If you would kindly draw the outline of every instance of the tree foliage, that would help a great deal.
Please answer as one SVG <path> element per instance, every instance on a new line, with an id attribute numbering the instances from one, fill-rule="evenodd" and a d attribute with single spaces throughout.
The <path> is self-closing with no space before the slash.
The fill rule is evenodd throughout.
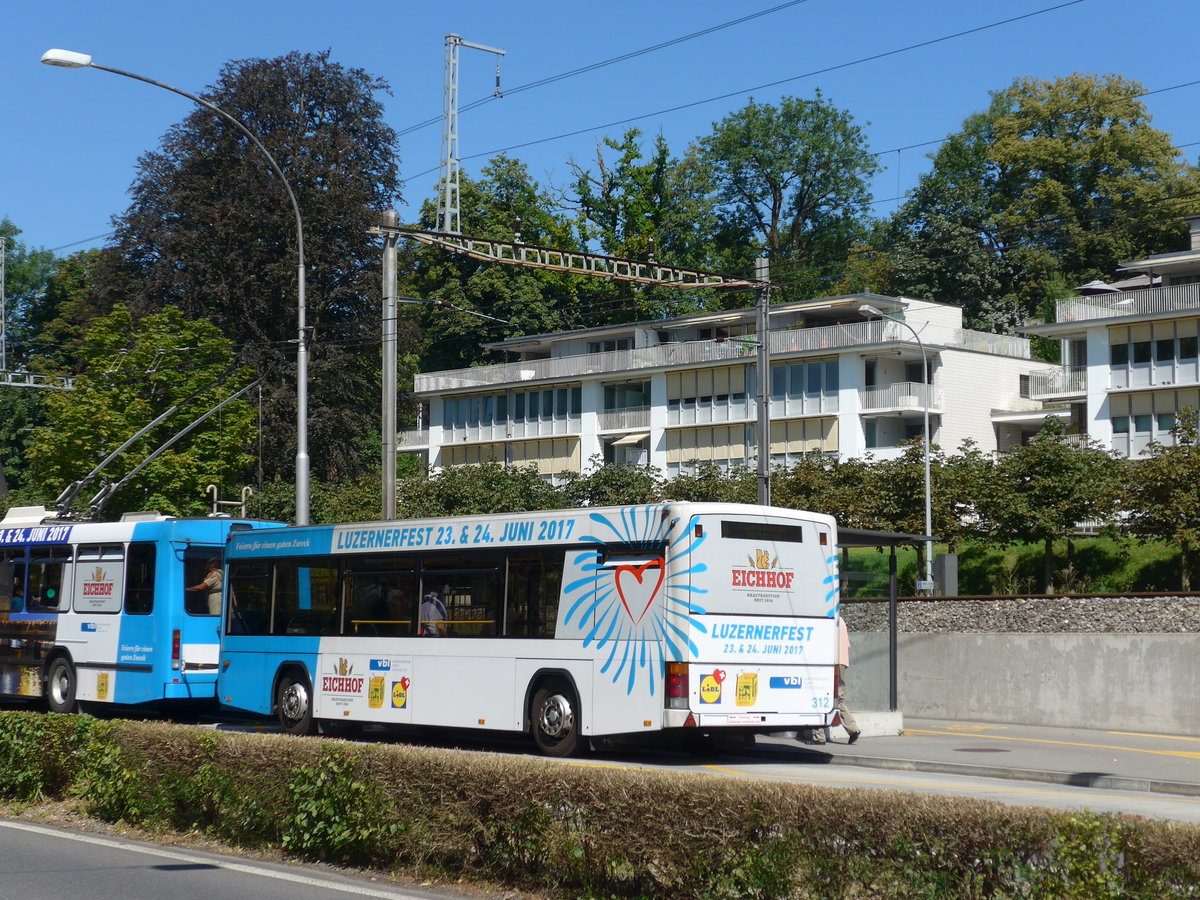
<path id="1" fill-rule="evenodd" d="M 398 195 L 396 134 L 385 124 L 379 94 L 388 90 L 385 81 L 331 61 L 329 53 L 292 53 L 282 57 L 228 62 L 204 97 L 240 121 L 261 140 L 283 170 L 296 195 L 303 224 L 307 282 L 307 318 L 311 333 L 309 420 L 313 472 L 328 479 L 366 468 L 361 436 L 371 431 L 376 405 L 380 251 L 367 230 Z M 287 471 L 294 453 L 292 362 L 297 323 L 297 224 L 285 191 L 259 151 L 229 122 L 199 107 L 165 135 L 161 148 L 140 157 L 131 206 L 116 220 L 115 245 L 103 255 L 94 275 L 101 310 L 122 301 L 138 319 L 171 304 L 191 318 L 206 318 L 239 342 L 239 357 L 261 372 L 268 372 L 265 447 L 267 473 Z"/>
<path id="2" fill-rule="evenodd" d="M 1180 586 L 1183 591 L 1191 591 L 1196 549 L 1200 544 L 1200 452 L 1197 410 L 1191 408 L 1181 411 L 1172 430 L 1173 444 L 1167 445 L 1157 442 L 1150 445 L 1148 457 L 1133 464 L 1133 475 L 1128 480 L 1128 504 L 1126 525 L 1131 532 L 1143 538 L 1164 538 L 1178 545 L 1181 551 Z"/>
<path id="3" fill-rule="evenodd" d="M 817 295 L 838 278 L 853 242 L 866 237 L 872 178 L 880 166 L 868 149 L 865 135 L 848 111 L 838 109 L 818 93 L 812 100 L 784 96 L 777 105 L 753 102 L 714 125 L 713 132 L 698 142 L 697 156 L 714 184 L 723 241 L 733 244 L 742 255 L 742 264 L 748 269 L 759 248 L 766 249 L 771 259 L 773 280 L 786 283 L 785 297 L 799 299 Z"/>
<path id="4" fill-rule="evenodd" d="M 50 503 L 66 485 L 83 477 L 106 456 L 165 411 L 184 400 L 184 406 L 118 457 L 100 477 L 112 482 L 120 479 L 167 439 L 251 380 L 248 369 L 237 368 L 233 348 L 211 323 L 188 319 L 173 306 L 137 321 L 126 307 L 118 305 L 111 314 L 92 321 L 81 350 L 81 372 L 72 391 L 57 391 L 46 396 L 47 424 L 34 428 L 25 453 L 31 482 L 40 488 L 39 502 Z M 112 499 L 105 512 L 109 515 L 135 509 L 154 509 L 167 514 L 203 514 L 208 512 L 207 485 L 217 484 L 220 498 L 237 497 L 253 468 L 256 435 L 254 404 L 244 397 L 230 404 L 156 459 Z M 102 485 L 99 481 L 79 498 L 84 503 Z M 220 376 L 228 376 L 222 384 L 213 384 Z"/>
<path id="5" fill-rule="evenodd" d="M 970 325 L 1008 330 L 1039 310 L 1045 300 L 1084 281 L 1112 274 L 1120 262 L 1175 246 L 1183 237 L 1182 215 L 1197 208 L 1198 171 L 1184 163 L 1168 134 L 1152 127 L 1140 84 L 1116 75 L 1075 75 L 1049 80 L 1019 77 L 1009 88 L 994 93 L 987 111 L 970 116 L 933 156 L 933 166 L 895 217 L 893 291 L 963 305 Z"/>
<path id="6" fill-rule="evenodd" d="M 1055 541 L 1071 538 L 1079 523 L 1090 521 L 1110 523 L 1120 503 L 1126 464 L 1092 442 L 1082 446 L 1072 443 L 1059 420 L 1048 419 L 1041 431 L 1027 443 L 999 455 L 990 476 L 980 490 L 978 508 L 985 529 L 992 539 L 1008 544 L 1023 541 L 1041 542 L 1044 546 L 1044 585 L 1047 593 L 1052 592 L 1054 579 L 1053 546 Z"/>

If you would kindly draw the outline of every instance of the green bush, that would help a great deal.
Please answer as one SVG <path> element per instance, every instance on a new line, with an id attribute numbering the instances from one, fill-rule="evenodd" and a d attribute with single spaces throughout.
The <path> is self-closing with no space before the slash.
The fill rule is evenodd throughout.
<path id="1" fill-rule="evenodd" d="M 600 898 L 933 898 L 1200 897 L 1200 827 L 1101 815 L 1012 808 L 980 801 L 875 791 L 837 791 L 816 787 L 566 765 L 561 762 L 379 744 L 362 746 L 273 735 L 229 734 L 162 723 L 94 722 L 84 717 L 0 713 L 0 795 L 10 799 L 78 797 L 93 815 L 165 832 L 197 832 L 240 846 L 283 852 L 303 859 L 358 865 L 415 878 L 469 878 L 502 886 Z"/>

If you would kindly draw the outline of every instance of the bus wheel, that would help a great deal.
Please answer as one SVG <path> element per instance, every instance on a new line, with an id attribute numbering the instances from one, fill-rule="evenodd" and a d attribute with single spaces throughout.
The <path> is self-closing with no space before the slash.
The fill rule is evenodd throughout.
<path id="1" fill-rule="evenodd" d="M 540 751 L 546 755 L 556 757 L 566 757 L 574 754 L 580 746 L 578 701 L 571 687 L 563 681 L 556 680 L 545 683 L 535 692 L 532 705 L 532 728 L 534 739 Z"/>
<path id="2" fill-rule="evenodd" d="M 77 713 L 78 705 L 76 700 L 77 680 L 74 668 L 65 657 L 59 656 L 50 663 L 47 675 L 46 698 L 50 711 L 57 713 Z"/>
<path id="3" fill-rule="evenodd" d="M 282 676 L 278 684 L 276 696 L 276 705 L 278 720 L 285 733 L 298 736 L 305 736 L 315 734 L 316 728 L 308 679 L 303 675 L 291 670 Z"/>

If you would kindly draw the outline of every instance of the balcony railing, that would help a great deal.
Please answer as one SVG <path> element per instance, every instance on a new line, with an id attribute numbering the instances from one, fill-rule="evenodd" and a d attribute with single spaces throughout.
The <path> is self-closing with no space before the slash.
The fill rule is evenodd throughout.
<path id="1" fill-rule="evenodd" d="M 885 386 L 859 389 L 860 406 L 863 411 L 904 411 L 909 410 L 924 411 L 927 387 L 924 383 L 908 382 L 900 382 Z M 930 390 L 930 412 L 940 412 L 942 403 L 941 393 Z"/>
<path id="2" fill-rule="evenodd" d="M 1040 400 L 1085 393 L 1087 385 L 1087 366 L 1068 366 L 1054 371 L 1030 373 L 1029 390 L 1030 398 Z"/>
<path id="3" fill-rule="evenodd" d="M 650 407 L 640 407 L 621 410 L 607 411 L 598 414 L 598 427 L 599 431 L 644 429 L 650 427 Z"/>
<path id="4" fill-rule="evenodd" d="M 1200 310 L 1200 284 L 1186 284 L 1109 294 L 1101 297 L 1077 297 L 1058 301 L 1056 305 L 1056 323 L 1123 316 L 1142 315 L 1189 310 Z"/>
<path id="5" fill-rule="evenodd" d="M 758 352 L 754 335 L 720 342 L 710 341 L 675 342 L 644 348 L 577 355 L 419 374 L 415 378 L 414 392 L 422 394 L 532 382 L 571 380 L 588 375 L 618 373 L 644 369 L 683 367 L 736 360 L 753 360 Z M 850 347 L 876 344 L 899 343 L 915 346 L 911 332 L 902 324 L 882 319 L 772 332 L 770 346 L 771 356 L 830 353 Z M 1030 358 L 1029 345 L 1025 338 L 990 334 L 930 323 L 914 325 L 925 344 L 991 352 L 1019 358 Z"/>
<path id="6" fill-rule="evenodd" d="M 397 434 L 398 442 L 398 449 L 402 450 L 423 449 L 428 447 L 429 443 L 429 429 L 411 429 L 401 431 Z"/>

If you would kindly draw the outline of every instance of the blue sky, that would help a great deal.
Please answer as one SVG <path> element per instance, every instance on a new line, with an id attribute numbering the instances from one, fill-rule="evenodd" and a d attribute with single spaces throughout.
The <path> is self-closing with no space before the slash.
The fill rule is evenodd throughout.
<path id="1" fill-rule="evenodd" d="M 510 88 L 655 45 L 784 4 L 786 0 L 646 0 L 417 3 L 317 3 L 310 0 L 230 0 L 134 2 L 130 0 L 5 0 L 0 9 L 0 211 L 19 227 L 25 244 L 65 252 L 102 244 L 112 216 L 124 211 L 138 155 L 157 146 L 165 130 L 191 112 L 186 100 L 166 91 L 96 70 L 67 70 L 38 65 L 42 51 L 54 47 L 89 53 L 99 62 L 202 94 L 228 60 L 330 49 L 335 60 L 389 80 L 394 96 L 384 98 L 388 122 L 399 131 L 442 113 L 444 35 L 505 49 L 501 85 Z M 651 135 L 661 131 L 677 153 L 752 96 L 763 103 L 787 94 L 809 98 L 817 88 L 861 123 L 886 169 L 875 182 L 876 212 L 886 216 L 927 167 L 930 145 L 958 128 L 966 116 L 987 106 L 989 90 L 1001 89 L 1020 76 L 1052 77 L 1077 71 L 1124 74 L 1156 92 L 1200 79 L 1193 60 L 1200 7 L 1194 0 L 1083 0 L 1038 15 L 1065 0 L 856 0 L 804 0 L 747 22 L 581 75 L 484 104 L 459 119 L 463 171 L 475 174 L 491 152 L 539 141 L 512 151 L 542 183 L 565 188 L 571 179 L 567 161 L 591 162 L 598 139 L 634 125 Z M 441 131 L 438 123 L 402 137 L 403 219 L 436 183 Z M 1194 163 L 1200 150 L 1199 84 L 1147 96 L 1155 125 L 1169 132 Z M 463 49 L 460 76 L 462 105 L 490 94 L 496 69 L 492 55 Z M 1024 15 L 1029 18 L 945 40 L 938 39 Z M 667 109 L 729 95 L 673 112 Z"/>

